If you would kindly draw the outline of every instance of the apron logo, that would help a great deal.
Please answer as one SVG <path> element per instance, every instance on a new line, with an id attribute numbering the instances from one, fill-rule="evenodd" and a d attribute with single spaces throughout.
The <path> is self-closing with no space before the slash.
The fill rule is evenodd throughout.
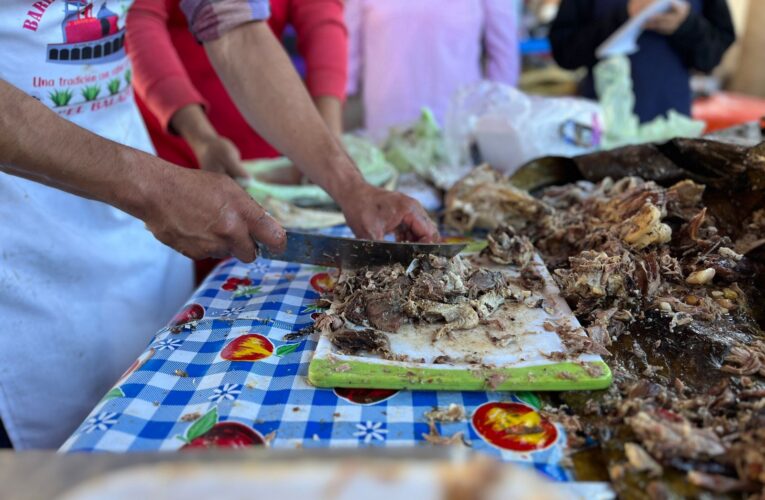
<path id="1" fill-rule="evenodd" d="M 96 14 L 94 15 L 94 2 L 86 0 L 64 0 L 64 19 L 61 26 L 63 43 L 48 44 L 46 62 L 64 64 L 95 64 L 116 61 L 124 57 L 125 29 L 118 26 L 119 16 L 108 8 L 106 0 L 102 2 Z"/>

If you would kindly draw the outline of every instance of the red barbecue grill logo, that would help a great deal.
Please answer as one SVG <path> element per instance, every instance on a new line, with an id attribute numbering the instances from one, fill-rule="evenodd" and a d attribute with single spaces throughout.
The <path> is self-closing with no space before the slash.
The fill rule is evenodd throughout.
<path id="1" fill-rule="evenodd" d="M 124 56 L 125 29 L 118 26 L 119 16 L 107 7 L 107 1 L 102 2 L 96 14 L 94 16 L 94 2 L 85 0 L 64 0 L 64 20 L 62 24 L 62 35 L 64 43 L 47 45 L 47 62 L 66 64 L 96 64 L 118 60 Z"/>

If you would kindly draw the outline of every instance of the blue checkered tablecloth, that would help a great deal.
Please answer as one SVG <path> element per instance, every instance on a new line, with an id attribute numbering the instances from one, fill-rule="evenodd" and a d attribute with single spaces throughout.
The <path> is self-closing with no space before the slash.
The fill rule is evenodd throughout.
<path id="1" fill-rule="evenodd" d="M 165 328 L 155 335 L 144 352 L 60 449 L 64 452 L 119 452 L 177 450 L 209 437 L 222 446 L 269 441 L 273 448 L 308 447 L 400 447 L 433 446 L 422 437 L 430 432 L 425 413 L 437 408 L 446 408 L 453 403 L 465 407 L 465 421 L 436 424 L 441 436 L 452 436 L 459 431 L 474 450 L 514 462 L 526 464 L 557 480 L 571 479 L 561 464 L 566 446 L 565 431 L 536 412 L 539 401 L 534 394 L 416 391 L 348 391 L 315 388 L 307 380 L 308 367 L 317 343 L 316 335 L 285 341 L 284 336 L 311 325 L 322 280 L 327 277 L 327 269 L 262 259 L 248 265 L 232 259 L 221 264 L 192 296 L 184 310 L 192 312 L 192 323 Z M 531 443 L 537 448 L 529 452 L 529 443 L 486 438 L 486 418 L 494 407 L 494 426 L 501 422 L 503 406 L 528 411 L 531 418 L 542 419 L 546 431 Z M 262 359 L 241 361 L 242 353 L 253 355 Z"/>

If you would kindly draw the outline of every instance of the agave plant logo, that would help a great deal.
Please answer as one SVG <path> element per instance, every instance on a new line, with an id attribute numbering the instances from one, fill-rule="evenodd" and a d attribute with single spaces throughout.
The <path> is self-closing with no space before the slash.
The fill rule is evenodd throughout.
<path id="1" fill-rule="evenodd" d="M 109 82 L 107 87 L 109 91 L 110 95 L 114 95 L 118 93 L 120 89 L 121 84 L 120 80 L 115 78 Z"/>
<path id="2" fill-rule="evenodd" d="M 69 88 L 64 90 L 57 90 L 49 92 L 49 96 L 55 107 L 60 107 L 68 105 L 71 100 L 73 96 L 73 92 Z"/>
<path id="3" fill-rule="evenodd" d="M 87 102 L 93 101 L 97 98 L 101 90 L 100 86 L 96 85 L 90 85 L 85 87 L 80 91 L 83 97 Z"/>

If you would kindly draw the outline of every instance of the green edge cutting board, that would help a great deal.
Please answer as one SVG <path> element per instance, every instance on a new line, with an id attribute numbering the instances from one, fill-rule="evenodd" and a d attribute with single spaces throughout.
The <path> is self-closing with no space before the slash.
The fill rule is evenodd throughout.
<path id="1" fill-rule="evenodd" d="M 587 354 L 563 361 L 554 361 L 544 355 L 565 350 L 558 334 L 548 327 L 564 325 L 570 330 L 578 330 L 580 325 L 563 298 L 541 259 L 537 257 L 534 264 L 545 282 L 544 289 L 527 298 L 525 303 L 507 302 L 490 317 L 499 321 L 470 330 L 453 332 L 451 336 L 432 341 L 433 333 L 443 325 L 405 325 L 396 333 L 386 333 L 393 353 L 404 357 L 405 361 L 387 360 L 364 354 L 346 355 L 339 353 L 326 335 L 322 334 L 309 368 L 309 381 L 317 387 L 349 387 L 422 390 L 519 390 L 550 391 L 603 389 L 610 385 L 612 378 L 611 370 L 599 355 Z M 518 272 L 506 266 L 493 266 L 513 278 L 518 278 Z M 448 364 L 433 364 L 438 356 L 449 356 L 453 361 Z M 541 299 L 543 307 L 533 307 Z"/>

